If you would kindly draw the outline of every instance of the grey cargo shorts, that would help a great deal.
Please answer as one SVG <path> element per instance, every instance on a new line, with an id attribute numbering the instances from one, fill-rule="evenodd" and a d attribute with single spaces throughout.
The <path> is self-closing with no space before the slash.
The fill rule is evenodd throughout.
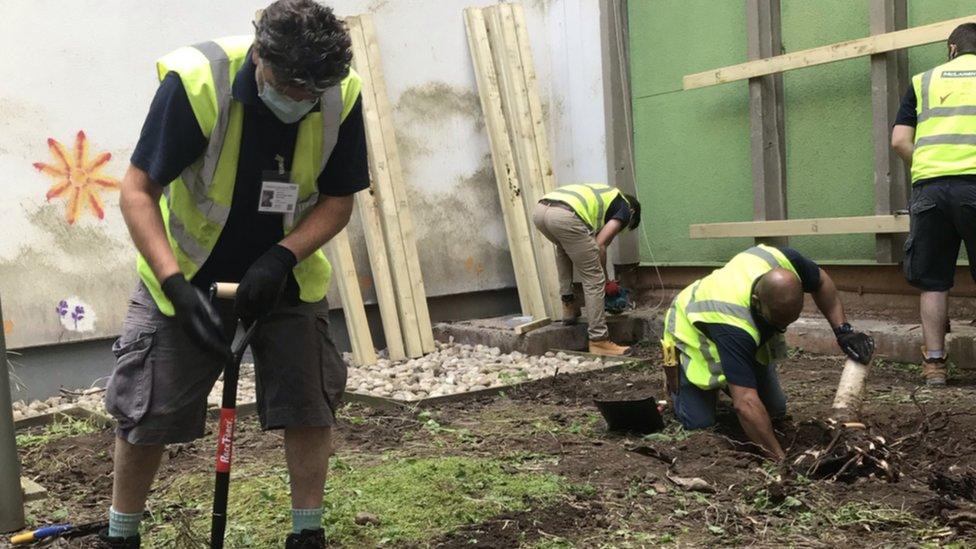
<path id="1" fill-rule="evenodd" d="M 118 360 L 106 391 L 106 408 L 118 421 L 117 435 L 133 444 L 161 444 L 187 442 L 204 436 L 208 395 L 224 365 L 207 355 L 188 338 L 174 318 L 163 315 L 141 282 L 131 298 L 120 336 L 112 348 Z M 328 332 L 328 303 L 324 301 L 279 307 L 262 320 L 250 343 L 255 363 L 258 414 L 263 429 L 276 429 L 293 426 L 332 426 L 346 385 L 347 369 Z M 236 324 L 229 303 L 218 308 L 227 331 L 233 330 Z"/>

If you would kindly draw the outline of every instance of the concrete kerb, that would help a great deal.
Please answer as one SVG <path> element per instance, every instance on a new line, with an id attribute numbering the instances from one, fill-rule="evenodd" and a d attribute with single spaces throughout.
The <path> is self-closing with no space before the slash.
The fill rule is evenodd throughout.
<path id="1" fill-rule="evenodd" d="M 898 362 L 917 363 L 921 362 L 921 348 L 924 343 L 920 324 L 897 324 L 880 320 L 862 320 L 850 319 L 851 324 L 857 329 L 866 332 L 875 339 L 876 357 Z M 812 353 L 837 355 L 841 353 L 837 345 L 835 336 L 827 321 L 819 317 L 803 317 L 792 325 L 786 335 L 787 344 Z M 966 324 L 953 324 L 951 333 L 946 335 L 946 347 L 950 361 L 958 367 L 965 369 L 976 369 L 976 327 Z"/>
<path id="2" fill-rule="evenodd" d="M 511 325 L 514 316 L 443 323 L 439 323 L 434 326 L 435 339 L 445 342 L 451 341 L 471 345 L 482 345 L 499 348 L 503 354 L 516 351 L 527 354 L 540 356 L 553 349 L 586 350 L 588 346 L 586 323 L 567 325 L 557 322 L 521 335 L 516 333 Z M 656 340 L 660 335 L 660 317 L 654 309 L 647 311 L 633 311 L 608 317 L 608 326 L 611 339 L 618 342 L 633 342 L 647 339 Z"/>

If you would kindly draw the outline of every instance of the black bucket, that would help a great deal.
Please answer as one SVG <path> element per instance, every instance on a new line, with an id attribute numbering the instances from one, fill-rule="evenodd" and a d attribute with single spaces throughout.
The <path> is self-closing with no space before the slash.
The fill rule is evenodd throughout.
<path id="1" fill-rule="evenodd" d="M 594 403 L 604 417 L 610 431 L 631 433 L 645 435 L 663 430 L 665 426 L 656 401 L 652 396 L 644 399 L 611 401 L 594 400 Z"/>

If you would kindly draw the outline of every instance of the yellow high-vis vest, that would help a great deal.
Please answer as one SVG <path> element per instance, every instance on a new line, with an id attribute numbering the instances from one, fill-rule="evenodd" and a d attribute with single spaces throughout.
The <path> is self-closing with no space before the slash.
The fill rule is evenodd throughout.
<path id="1" fill-rule="evenodd" d="M 543 199 L 562 202 L 570 206 L 574 211 L 593 233 L 598 233 L 605 224 L 605 214 L 611 202 L 618 196 L 623 196 L 617 188 L 602 184 L 575 184 L 560 187 L 543 196 Z"/>
<path id="2" fill-rule="evenodd" d="M 209 144 L 205 153 L 165 188 L 160 204 L 168 239 L 182 273 L 189 279 L 196 274 L 210 255 L 229 216 L 236 178 L 242 135 L 244 106 L 232 97 L 232 84 L 253 42 L 253 36 L 234 36 L 181 48 L 161 58 L 156 64 L 160 81 L 170 72 L 178 73 L 197 121 Z M 299 185 L 299 195 L 294 214 L 284 214 L 284 231 L 287 235 L 317 203 L 319 198 L 317 180 L 338 140 L 339 126 L 353 108 L 361 90 L 361 79 L 351 68 L 349 75 L 339 84 L 325 91 L 320 100 L 321 111 L 309 112 L 299 124 L 291 170 L 291 182 Z M 301 301 L 315 302 L 325 298 L 331 276 L 331 266 L 322 251 L 318 251 L 296 265 L 293 272 L 298 284 Z M 145 259 L 140 254 L 137 260 L 138 272 L 162 313 L 174 315 L 173 305 L 163 294 L 160 284 Z"/>
<path id="3" fill-rule="evenodd" d="M 774 268 L 785 268 L 797 275 L 792 264 L 779 249 L 763 245 L 759 245 L 738 254 L 724 266 L 690 285 L 677 295 L 665 316 L 663 348 L 677 347 L 680 353 L 680 366 L 691 383 L 704 390 L 717 389 L 726 386 L 726 380 L 719 358 L 717 347 L 705 334 L 696 327 L 695 323 L 723 324 L 742 329 L 750 335 L 759 347 L 756 355 L 757 361 L 764 365 L 785 354 L 785 339 L 779 333 L 762 345 L 760 331 L 753 318 L 751 310 L 751 298 L 754 281 Z"/>
<path id="4" fill-rule="evenodd" d="M 976 174 L 976 54 L 966 54 L 913 77 L 913 86 L 917 101 L 916 109 L 917 121 L 912 167 L 912 182 L 938 177 L 969 174 Z"/>

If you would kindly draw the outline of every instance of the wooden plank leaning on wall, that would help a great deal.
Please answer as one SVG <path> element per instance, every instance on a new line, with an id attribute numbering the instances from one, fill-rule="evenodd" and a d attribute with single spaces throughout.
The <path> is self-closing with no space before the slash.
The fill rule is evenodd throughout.
<path id="1" fill-rule="evenodd" d="M 359 282 L 347 233 L 345 229 L 326 244 L 326 252 L 332 264 L 342 302 L 343 312 L 355 362 L 359 364 L 375 364 L 377 359 L 367 319 Z"/>
<path id="2" fill-rule="evenodd" d="M 367 131 L 369 168 L 371 175 L 371 187 L 369 191 L 358 193 L 356 197 L 357 206 L 363 226 L 377 301 L 380 311 L 390 360 L 401 360 L 406 358 L 406 353 L 397 300 L 390 263 L 400 255 L 391 254 L 387 249 L 382 229 L 381 210 L 377 196 L 376 189 L 380 180 L 388 178 L 385 161 L 385 149 L 376 131 Z M 361 74 L 368 71 L 368 59 L 358 17 L 351 17 L 346 19 L 353 47 L 353 68 Z M 364 88 L 361 93 L 366 127 L 377 126 L 374 107 L 368 111 L 370 120 L 366 120 L 367 115 L 366 104 L 371 103 L 373 95 L 364 76 Z M 414 348 L 420 348 L 418 338 Z"/>
<path id="3" fill-rule="evenodd" d="M 482 107 L 491 147 L 493 166 L 515 273 L 517 287 L 523 314 L 532 315 L 535 320 L 547 317 L 545 302 L 537 268 L 522 197 L 523 193 L 503 111 L 498 78 L 493 65 L 485 18 L 481 8 L 465 8 L 465 25 Z"/>
<path id="4" fill-rule="evenodd" d="M 377 207 L 375 219 L 363 218 L 373 268 L 382 273 L 382 260 L 372 258 L 383 250 L 388 259 L 387 270 L 391 276 L 391 286 L 377 279 L 374 273 L 385 331 L 402 338 L 402 345 L 407 356 L 418 357 L 435 349 L 425 289 L 420 267 L 414 230 L 402 172 L 392 119 L 392 109 L 388 100 L 374 28 L 369 15 L 346 18 L 353 44 L 354 66 L 363 78 L 362 98 L 373 187 L 372 202 Z M 397 316 L 398 326 L 394 330 L 392 316 Z M 384 286 L 384 297 L 380 297 L 380 285 Z M 387 311 L 394 309 L 396 314 L 383 312 L 384 307 Z M 391 359 L 395 349 L 390 347 Z"/>
<path id="5" fill-rule="evenodd" d="M 555 253 L 555 247 L 540 232 L 532 230 L 532 213 L 537 203 L 546 192 L 543 168 L 551 175 L 551 166 L 548 162 L 548 148 L 540 149 L 538 130 L 545 134 L 545 125 L 535 124 L 530 103 L 530 96 L 538 97 L 537 89 L 528 87 L 525 75 L 523 52 L 528 52 L 528 63 L 531 67 L 531 54 L 529 49 L 520 47 L 514 12 L 517 7 L 521 11 L 521 5 L 505 3 L 484 8 L 482 12 L 486 22 L 493 63 L 498 77 L 499 89 L 511 146 L 515 154 L 517 172 L 522 191 L 523 205 L 532 242 L 536 266 L 540 280 L 547 316 L 558 319 L 561 315 L 561 303 Z M 539 160 L 542 154 L 546 159 L 544 164 Z"/>

